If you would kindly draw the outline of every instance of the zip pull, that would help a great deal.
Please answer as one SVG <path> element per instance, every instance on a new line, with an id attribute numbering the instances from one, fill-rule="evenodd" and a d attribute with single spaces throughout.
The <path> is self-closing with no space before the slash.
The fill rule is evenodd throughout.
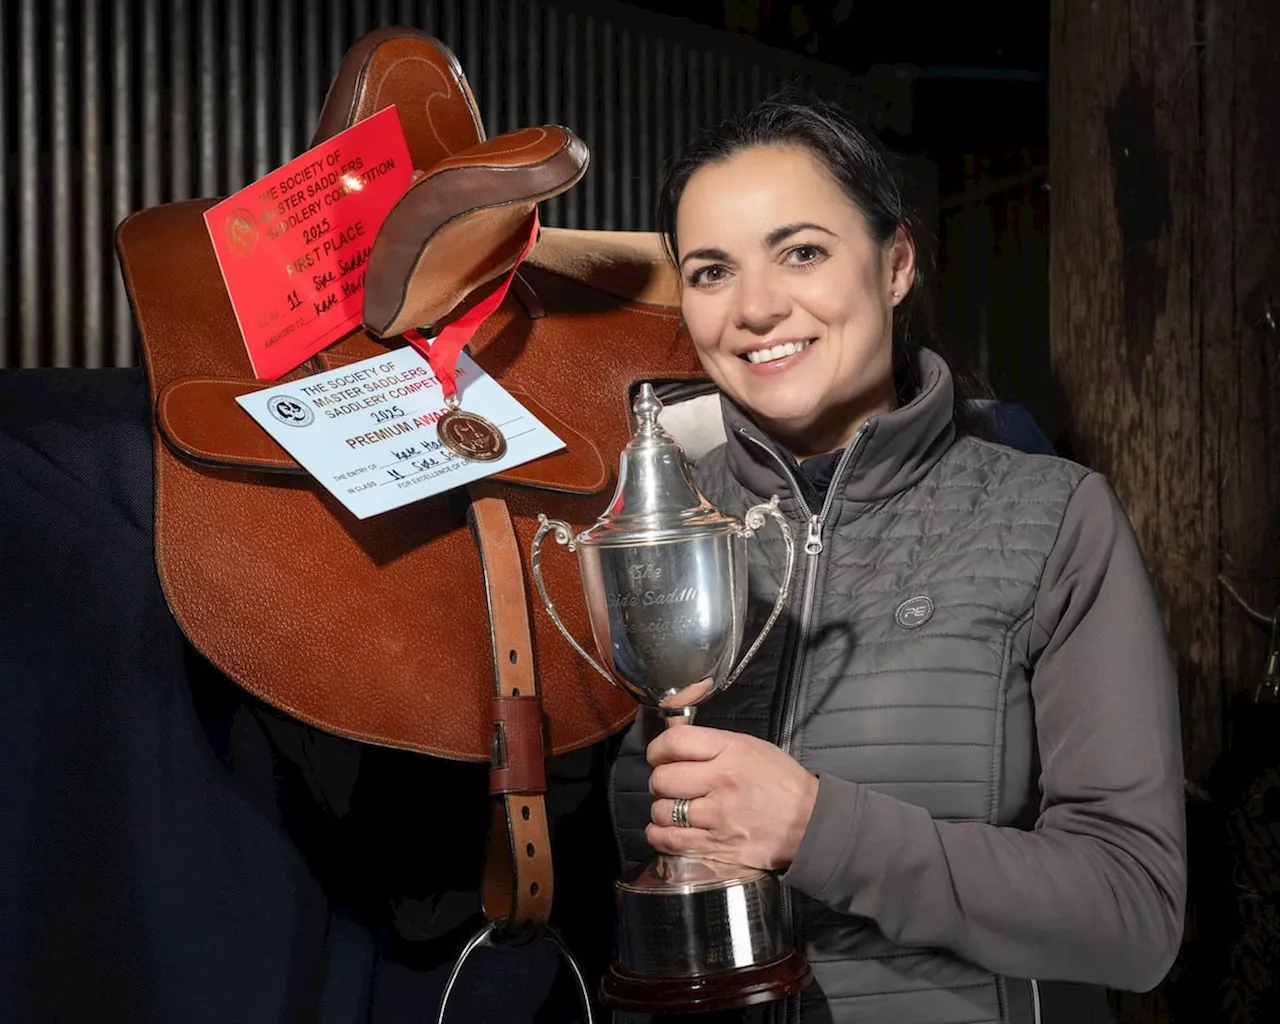
<path id="1" fill-rule="evenodd" d="M 823 552 L 823 544 L 821 536 L 821 523 L 818 515 L 812 515 L 809 521 L 805 550 L 806 554 L 815 555 Z"/>

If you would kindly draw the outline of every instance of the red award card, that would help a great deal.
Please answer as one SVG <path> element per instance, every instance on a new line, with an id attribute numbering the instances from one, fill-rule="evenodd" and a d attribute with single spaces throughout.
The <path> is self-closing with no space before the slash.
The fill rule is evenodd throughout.
<path id="1" fill-rule="evenodd" d="M 388 212 L 407 190 L 413 174 L 408 149 L 394 105 L 364 119 L 206 211 L 205 220 L 256 377 L 274 381 L 359 325 L 361 319 L 365 266 L 373 241 Z"/>

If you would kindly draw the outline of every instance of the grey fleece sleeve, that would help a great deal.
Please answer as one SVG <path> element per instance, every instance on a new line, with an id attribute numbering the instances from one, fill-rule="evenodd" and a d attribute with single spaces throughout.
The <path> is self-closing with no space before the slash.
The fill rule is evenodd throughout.
<path id="1" fill-rule="evenodd" d="M 1104 478 L 1090 474 L 1076 488 L 1047 564 L 1026 641 L 1041 767 L 1041 811 L 1032 832 L 979 823 L 936 821 L 925 810 L 857 784 L 821 775 L 815 811 L 793 863 L 783 881 L 837 911 L 870 919 L 890 939 L 902 945 L 938 947 L 996 973 L 1017 977 L 1090 983 L 1143 992 L 1159 984 L 1174 960 L 1182 933 L 1186 878 L 1181 743 L 1176 677 L 1156 599 L 1127 518 Z"/>

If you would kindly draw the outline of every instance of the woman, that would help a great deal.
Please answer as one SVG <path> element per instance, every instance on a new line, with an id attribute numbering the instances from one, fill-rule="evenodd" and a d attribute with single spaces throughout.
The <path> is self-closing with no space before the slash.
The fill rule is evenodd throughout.
<path id="1" fill-rule="evenodd" d="M 1017 453 L 968 432 L 949 365 L 922 341 L 913 313 L 920 287 L 914 244 L 894 177 L 880 148 L 838 112 L 819 104 L 773 100 L 701 137 L 670 169 L 662 192 L 663 234 L 683 281 L 682 312 L 703 365 L 720 390 L 726 442 L 699 459 L 696 478 L 711 502 L 734 514 L 776 493 L 802 545 L 789 609 L 736 684 L 699 707 L 697 724 L 659 731 L 648 718 L 631 729 L 615 767 L 611 795 L 624 858 L 633 867 L 661 852 L 692 853 L 778 871 L 789 889 L 795 926 L 815 976 L 801 998 L 765 1008 L 775 1019 L 946 1024 L 1063 1020 L 1060 981 L 1145 991 L 1163 979 L 1179 946 L 1186 883 L 1177 684 L 1157 605 L 1128 521 L 1104 478 L 1064 459 Z M 751 560 L 754 617 L 768 607 L 781 569 L 781 545 L 760 540 Z M 687 825 L 676 825 L 675 800 L 687 801 Z"/>

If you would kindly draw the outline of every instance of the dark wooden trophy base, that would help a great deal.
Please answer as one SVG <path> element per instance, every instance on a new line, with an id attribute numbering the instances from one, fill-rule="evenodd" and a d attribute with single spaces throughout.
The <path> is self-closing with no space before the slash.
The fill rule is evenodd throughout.
<path id="1" fill-rule="evenodd" d="M 601 982 L 600 990 L 603 1001 L 610 1009 L 635 1013 L 668 1014 L 739 1009 L 797 993 L 811 981 L 812 975 L 806 959 L 797 951 L 784 958 L 763 965 L 697 976 L 644 976 L 626 973 L 612 963 Z"/>

